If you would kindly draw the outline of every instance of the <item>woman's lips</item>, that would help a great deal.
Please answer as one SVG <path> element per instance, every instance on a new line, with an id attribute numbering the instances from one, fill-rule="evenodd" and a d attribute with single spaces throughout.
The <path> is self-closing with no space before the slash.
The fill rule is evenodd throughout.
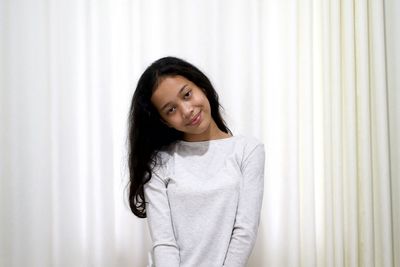
<path id="1" fill-rule="evenodd" d="M 188 125 L 192 126 L 198 124 L 201 120 L 201 110 Z"/>

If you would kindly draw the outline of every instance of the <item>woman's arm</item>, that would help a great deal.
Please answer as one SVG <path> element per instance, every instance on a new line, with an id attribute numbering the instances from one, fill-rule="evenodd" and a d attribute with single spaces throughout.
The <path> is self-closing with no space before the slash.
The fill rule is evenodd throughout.
<path id="1" fill-rule="evenodd" d="M 259 144 L 253 149 L 243 161 L 242 170 L 243 180 L 241 181 L 241 185 L 238 208 L 231 239 L 224 265 L 228 267 L 245 267 L 255 243 L 260 220 L 260 215 L 263 196 L 264 174 L 265 157 L 264 144 Z"/>
<path id="2" fill-rule="evenodd" d="M 167 184 L 161 177 L 161 175 L 154 171 L 149 182 L 144 185 L 147 219 L 150 233 L 153 243 L 153 247 L 154 263 L 156 267 L 179 267 L 180 262 L 179 249 L 176 242 L 172 224 L 170 209 L 167 194 Z"/>

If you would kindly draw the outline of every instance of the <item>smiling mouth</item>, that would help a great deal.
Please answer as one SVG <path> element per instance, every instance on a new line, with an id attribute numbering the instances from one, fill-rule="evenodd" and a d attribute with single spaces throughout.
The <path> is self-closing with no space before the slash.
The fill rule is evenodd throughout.
<path id="1" fill-rule="evenodd" d="M 194 125 L 198 123 L 200 118 L 200 115 L 201 111 L 187 124 L 188 125 Z"/>

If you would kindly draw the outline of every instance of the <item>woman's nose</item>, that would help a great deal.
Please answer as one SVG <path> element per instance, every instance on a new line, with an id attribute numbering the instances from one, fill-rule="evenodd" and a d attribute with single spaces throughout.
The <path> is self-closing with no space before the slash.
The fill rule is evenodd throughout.
<path id="1" fill-rule="evenodd" d="M 191 118 L 192 115 L 194 110 L 193 109 L 192 105 L 188 104 L 189 103 L 184 103 L 183 106 L 183 113 L 186 119 L 187 118 Z"/>

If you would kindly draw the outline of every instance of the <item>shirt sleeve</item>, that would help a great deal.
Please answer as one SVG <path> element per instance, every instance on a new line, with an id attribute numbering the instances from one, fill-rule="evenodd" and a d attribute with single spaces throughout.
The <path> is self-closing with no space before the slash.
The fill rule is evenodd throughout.
<path id="1" fill-rule="evenodd" d="M 248 155 L 246 159 L 243 160 L 242 171 L 243 179 L 241 184 L 238 207 L 232 234 L 225 261 L 223 266 L 230 267 L 245 267 L 254 246 L 259 226 L 263 195 L 264 180 L 265 153 L 263 144 L 258 144 Z"/>
<path id="2" fill-rule="evenodd" d="M 174 234 L 168 197 L 167 194 L 167 182 L 162 178 L 162 174 L 155 171 L 153 171 L 151 179 L 144 186 L 144 192 L 146 204 L 147 221 L 152 241 L 152 248 L 153 260 L 156 267 L 179 267 L 180 261 L 179 251 Z"/>

